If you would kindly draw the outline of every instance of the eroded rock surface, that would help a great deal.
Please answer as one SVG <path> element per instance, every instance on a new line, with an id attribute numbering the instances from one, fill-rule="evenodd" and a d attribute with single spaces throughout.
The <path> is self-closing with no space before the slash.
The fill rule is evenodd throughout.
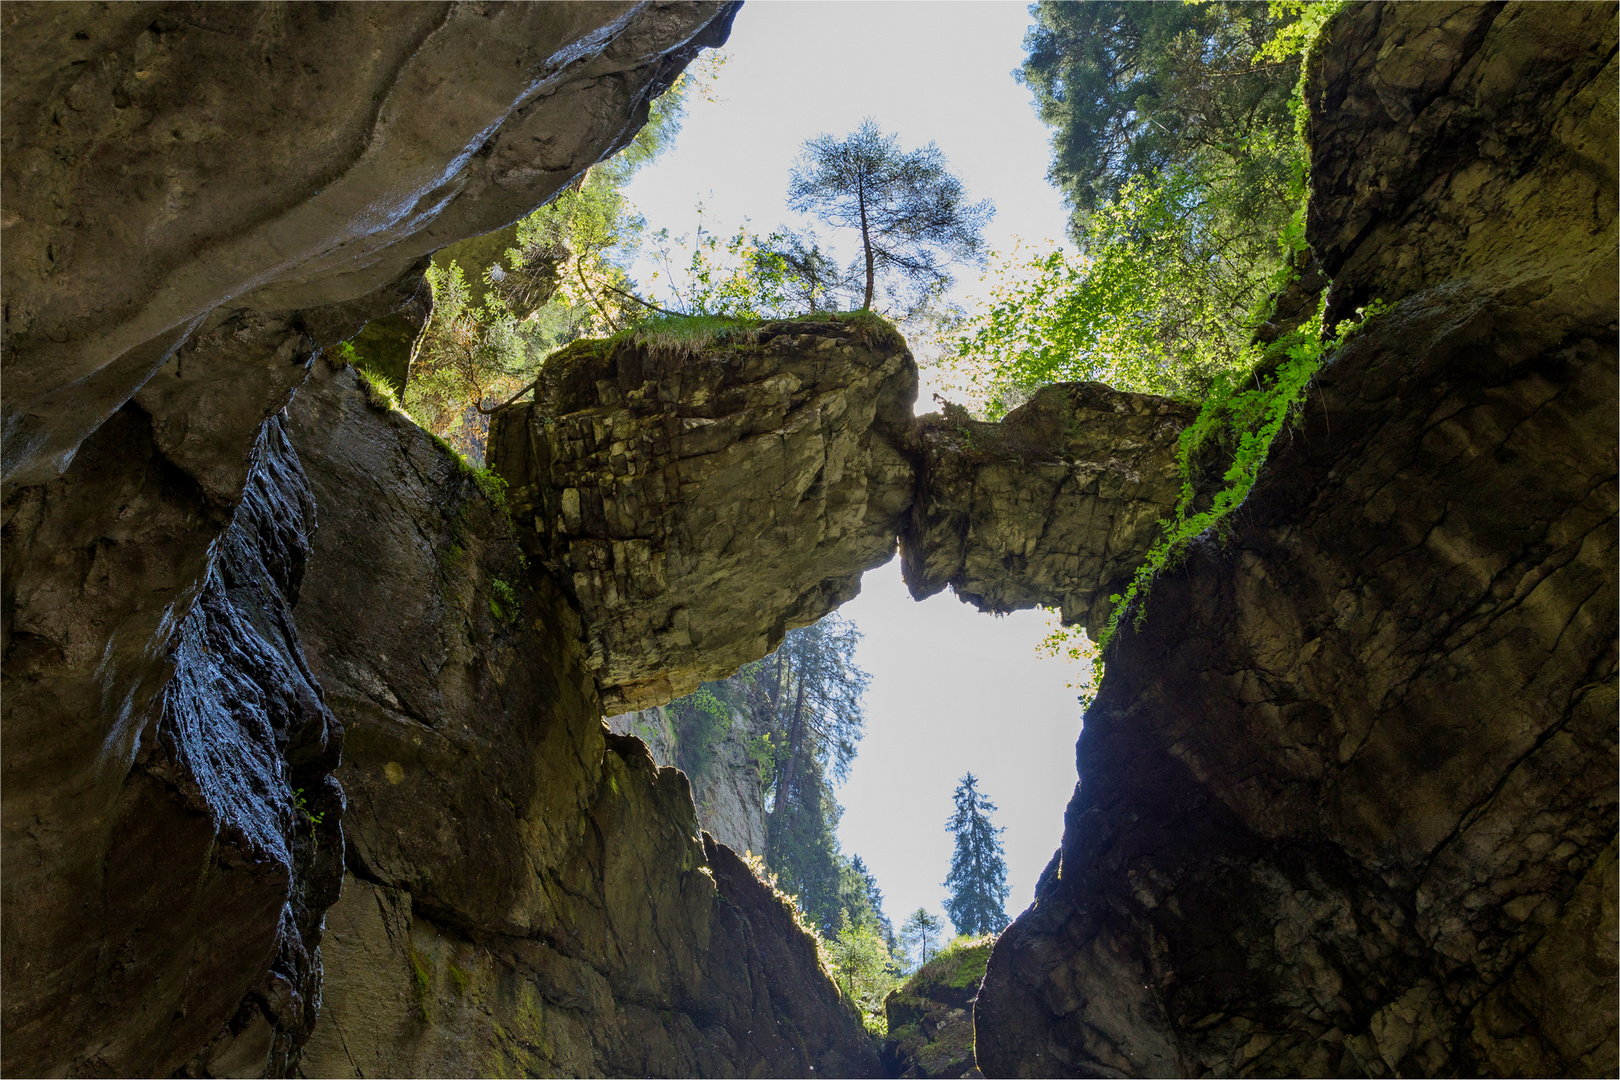
<path id="1" fill-rule="evenodd" d="M 988 936 L 955 947 L 924 964 L 884 1000 L 888 1030 L 883 1049 L 884 1062 L 890 1076 L 923 1080 L 985 1076 L 977 1067 L 974 1049 L 973 1006 L 981 985 L 992 941 Z"/>
<path id="2" fill-rule="evenodd" d="M 342 900 L 331 911 L 322 1020 L 303 1058 L 306 1075 L 564 1074 L 569 1075 L 876 1075 L 876 1053 L 788 911 L 727 849 L 700 841 L 690 788 L 681 772 L 657 766 L 638 739 L 613 735 L 603 725 L 577 616 L 543 574 L 528 574 L 510 523 L 463 467 L 406 417 L 374 407 L 351 372 L 320 367 L 289 410 L 289 425 L 323 512 L 298 617 L 308 657 L 349 737 L 339 776 L 349 796 L 349 875 Z"/>
<path id="3" fill-rule="evenodd" d="M 277 422 L 263 428 L 235 511 L 223 508 L 163 453 L 162 422 L 131 402 L 95 435 L 65 477 L 8 499 L 5 526 L 5 930 L 7 1070 L 19 1073 L 168 1074 L 180 1068 L 284 1069 L 313 1024 L 319 995 L 320 918 L 341 882 L 342 794 L 331 777 L 342 737 L 305 665 L 288 609 L 298 599 L 313 512 L 302 470 Z"/>
<path id="4" fill-rule="evenodd" d="M 917 493 L 902 545 L 903 570 L 910 593 L 919 600 L 950 586 L 957 596 L 984 611 L 999 613 L 1039 606 L 1057 607 L 1066 623 L 1080 623 L 1095 637 L 1108 618 L 1108 596 L 1123 589 L 1160 533 L 1159 523 L 1176 505 L 1181 485 L 1176 457 L 1179 436 L 1198 413 L 1194 407 L 1157 396 L 1122 392 L 1095 383 L 1048 386 L 998 424 L 938 415 L 919 420 Z"/>
<path id="5" fill-rule="evenodd" d="M 916 386 L 915 365 L 902 339 L 876 321 L 768 323 L 738 339 L 688 347 L 584 341 L 548 361 L 536 401 L 511 407 L 494 417 L 488 447 L 490 466 L 507 480 L 514 518 L 533 527 L 526 537 L 533 558 L 566 582 L 585 624 L 592 669 L 606 709 L 613 714 L 671 700 L 774 650 L 787 629 L 810 624 L 858 592 L 860 573 L 891 558 L 902 517 L 911 501 L 912 466 L 903 453 Z"/>
<path id="6" fill-rule="evenodd" d="M 1140 632 L 1124 628 L 1078 746 L 1080 783 L 1067 811 L 1064 844 L 1034 903 L 998 941 L 976 1009 L 979 1062 L 994 1075 L 1606 1075 L 1615 1072 L 1616 482 L 1614 11 L 1576 5 L 1421 5 L 1351 7 L 1326 29 L 1312 130 L 1317 166 L 1311 230 L 1343 305 L 1379 297 L 1396 304 L 1322 369 L 1293 438 L 1279 444 L 1225 545 L 1204 545 L 1156 585 Z M 1354 148 L 1436 137 L 1448 150 L 1389 156 L 1390 184 L 1374 181 L 1387 155 Z M 1581 177 L 1553 176 L 1579 158 Z"/>
<path id="7" fill-rule="evenodd" d="M 528 212 L 633 137 L 646 118 L 648 101 L 666 88 L 702 46 L 723 43 L 735 6 L 726 3 L 402 4 L 384 8 L 226 5 L 101 6 L 17 3 L 5 9 L 6 67 L 3 125 L 6 257 L 3 270 L 4 479 L 33 484 L 61 473 L 79 442 L 134 393 L 189 335 L 230 311 L 290 312 L 354 301 L 400 278 L 424 256 L 452 242 L 502 227 Z"/>

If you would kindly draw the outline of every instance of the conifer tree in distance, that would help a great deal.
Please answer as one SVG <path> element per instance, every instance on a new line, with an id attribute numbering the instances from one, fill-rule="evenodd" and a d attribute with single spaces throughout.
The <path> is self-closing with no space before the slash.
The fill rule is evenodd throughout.
<path id="1" fill-rule="evenodd" d="M 946 825 L 956 840 L 949 875 L 943 885 L 950 892 L 944 906 L 958 934 L 971 935 L 1000 932 L 1010 922 L 1003 908 L 1009 891 L 1000 827 L 991 825 L 990 816 L 997 808 L 977 790 L 977 779 L 969 771 L 960 781 L 954 794 L 955 812 Z"/>

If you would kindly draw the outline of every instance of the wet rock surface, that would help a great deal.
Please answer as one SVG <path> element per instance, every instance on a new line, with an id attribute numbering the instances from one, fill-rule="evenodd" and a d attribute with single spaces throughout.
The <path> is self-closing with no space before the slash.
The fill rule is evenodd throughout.
<path id="1" fill-rule="evenodd" d="M 979 1062 L 1000 1075 L 1607 1075 L 1615 1071 L 1616 351 L 1612 150 L 1567 184 L 1609 193 L 1547 220 L 1533 197 L 1475 229 L 1441 193 L 1468 187 L 1490 203 L 1520 180 L 1564 167 L 1568 145 L 1613 146 L 1613 11 L 1559 6 L 1371 5 L 1349 9 L 1328 28 L 1322 70 L 1347 73 L 1324 100 L 1382 101 L 1390 128 L 1348 106 L 1313 114 L 1318 192 L 1310 227 L 1344 305 L 1378 296 L 1396 305 L 1334 356 L 1318 376 L 1299 426 L 1278 448 L 1224 545 L 1205 544 L 1155 586 L 1141 631 L 1123 630 L 1077 749 L 1081 782 L 1068 808 L 1061 856 L 1028 909 L 998 941 L 976 1009 Z M 1391 159 L 1392 184 L 1340 187 L 1343 172 L 1383 168 L 1380 155 L 1346 151 L 1370 129 L 1394 139 L 1467 130 L 1425 119 L 1424 108 L 1488 110 L 1478 78 L 1510 69 L 1571 82 L 1536 105 L 1510 97 L 1503 121 L 1437 152 Z M 1438 75 L 1426 66 L 1437 51 L 1452 58 Z M 1401 184 L 1425 197 L 1400 202 Z"/>
<path id="2" fill-rule="evenodd" d="M 223 509 L 162 452 L 153 417 L 132 402 L 98 432 L 63 479 L 16 493 L 6 504 L 5 934 L 7 1071 L 26 1073 L 168 1074 L 178 1069 L 283 1069 L 308 1035 L 319 1001 L 320 918 L 341 882 L 341 792 L 331 777 L 342 737 L 305 665 L 289 610 L 298 598 L 314 511 L 303 472 L 278 423 L 266 425 L 253 451 L 235 511 Z"/>
<path id="3" fill-rule="evenodd" d="M 301 1062 L 305 1075 L 567 1074 L 572 1075 L 876 1075 L 876 1054 L 786 908 L 726 849 L 700 840 L 690 789 L 678 770 L 658 767 L 638 739 L 614 735 L 602 724 L 579 619 L 543 574 L 526 572 L 513 528 L 470 473 L 405 416 L 374 407 L 353 374 L 320 366 L 289 411 L 288 423 L 324 511 L 298 616 L 311 665 L 349 734 L 340 778 L 348 795 L 348 881 L 330 916 L 322 1021 Z"/>

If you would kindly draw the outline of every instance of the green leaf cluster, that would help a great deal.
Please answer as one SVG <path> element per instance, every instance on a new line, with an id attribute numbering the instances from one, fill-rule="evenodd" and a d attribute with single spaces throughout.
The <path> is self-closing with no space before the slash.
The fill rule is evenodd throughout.
<path id="1" fill-rule="evenodd" d="M 1303 244 L 1303 202 L 1308 156 L 1299 123 L 1301 56 L 1336 5 L 1297 2 L 1146 4 L 1100 0 L 1094 3 L 1047 2 L 1036 5 L 1021 78 L 1031 89 L 1042 117 L 1055 128 L 1051 177 L 1074 206 L 1069 228 L 1079 252 L 1054 251 L 1021 261 L 1002 260 L 993 299 L 955 340 L 953 363 L 976 389 L 992 418 L 1021 403 L 1037 387 L 1056 380 L 1092 380 L 1131 390 L 1202 399 L 1223 379 L 1247 370 L 1247 342 L 1269 315 L 1272 294 L 1288 281 L 1292 258 Z"/>
<path id="2" fill-rule="evenodd" d="M 1111 596 L 1112 612 L 1094 653 L 1098 679 L 1109 646 L 1124 618 L 1131 612 L 1139 625 L 1154 581 L 1161 574 L 1176 567 L 1193 541 L 1207 534 L 1221 535 L 1252 489 L 1276 439 L 1301 406 L 1310 383 L 1325 356 L 1384 310 L 1378 301 L 1357 313 L 1357 317 L 1340 323 L 1331 339 L 1322 338 L 1323 295 L 1313 318 L 1263 351 L 1250 349 L 1256 365 L 1246 380 L 1223 380 L 1206 399 L 1196 420 L 1183 432 L 1177 450 L 1182 485 L 1177 507 L 1170 518 L 1159 521 L 1160 535 L 1124 592 Z M 1195 471 L 1199 457 L 1215 450 L 1230 453 L 1230 463 L 1208 508 L 1195 512 Z"/>

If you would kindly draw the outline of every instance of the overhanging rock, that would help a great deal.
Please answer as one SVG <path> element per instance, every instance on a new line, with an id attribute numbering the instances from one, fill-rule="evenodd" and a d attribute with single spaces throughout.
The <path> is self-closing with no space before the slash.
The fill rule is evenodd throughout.
<path id="1" fill-rule="evenodd" d="M 776 648 L 786 630 L 813 622 L 856 594 L 861 573 L 889 559 L 911 498 L 912 467 L 905 453 L 916 386 L 915 363 L 900 337 L 874 320 L 775 323 L 700 347 L 581 341 L 549 361 L 535 402 L 514 406 L 494 418 L 488 452 L 491 466 L 508 481 L 512 516 L 525 525 L 530 554 L 570 585 L 581 609 L 599 690 L 609 714 L 657 704 L 695 689 L 700 679 L 722 677 Z"/>
<path id="2" fill-rule="evenodd" d="M 918 421 L 918 487 L 903 547 L 903 568 L 909 589 L 919 600 L 950 585 L 961 598 L 984 611 L 1000 613 L 1039 606 L 1059 608 L 1065 623 L 1081 623 L 1094 638 L 1108 617 L 1110 595 L 1123 589 L 1162 530 L 1159 523 L 1173 508 L 1181 489 L 1176 454 L 1180 434 L 1196 416 L 1197 408 L 1167 398 L 1118 391 L 1092 382 L 1048 386 L 998 424 L 935 415 Z"/>
<path id="3" fill-rule="evenodd" d="M 659 704 L 772 651 L 787 629 L 808 624 L 857 594 L 860 574 L 890 558 L 899 540 L 909 589 L 920 599 L 951 585 L 963 599 L 991 612 L 1050 605 L 1094 630 L 1106 615 L 1107 599 L 1138 567 L 1178 496 L 1176 442 L 1196 410 L 1168 399 L 1078 383 L 1049 387 L 1000 423 L 911 415 L 916 367 L 901 338 L 875 320 L 771 322 L 730 339 L 686 347 L 580 341 L 548 361 L 534 401 L 497 414 L 488 443 L 490 466 L 510 484 L 508 499 L 533 557 L 570 586 L 580 609 L 600 694 L 610 714 Z"/>

